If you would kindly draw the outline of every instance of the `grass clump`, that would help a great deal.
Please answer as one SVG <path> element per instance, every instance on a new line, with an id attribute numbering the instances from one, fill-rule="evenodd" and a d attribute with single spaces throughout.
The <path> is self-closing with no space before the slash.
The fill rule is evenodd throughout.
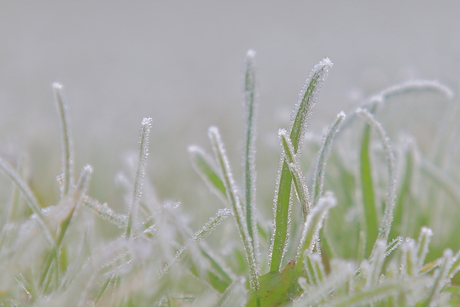
<path id="1" fill-rule="evenodd" d="M 93 166 L 83 166 L 77 182 L 74 171 L 74 156 L 68 116 L 61 85 L 53 84 L 61 126 L 62 173 L 57 177 L 61 192 L 57 204 L 39 202 L 21 175 L 22 165 L 0 160 L 0 169 L 13 183 L 11 204 L 3 207 L 0 228 L 0 306 L 246 306 L 250 307 L 295 306 L 459 306 L 460 294 L 456 274 L 460 268 L 460 253 L 445 247 L 460 248 L 455 217 L 460 199 L 460 186 L 454 172 L 445 172 L 444 167 L 458 170 L 457 149 L 450 143 L 459 133 L 449 133 L 448 140 L 430 154 L 436 159 L 432 162 L 413 142 L 394 142 L 376 117 L 377 113 L 391 99 L 414 92 L 432 91 L 451 98 L 451 91 L 441 83 L 430 81 L 413 81 L 389 88 L 371 97 L 349 113 L 340 112 L 319 142 L 306 137 L 308 123 L 321 88 L 333 64 L 328 58 L 314 66 L 301 92 L 288 129 L 279 129 L 281 155 L 274 196 L 272 226 L 258 213 L 256 193 L 256 134 L 257 101 L 254 51 L 248 51 L 245 62 L 243 105 L 244 111 L 243 185 L 240 190 L 234 178 L 222 137 L 217 127 L 211 127 L 208 133 L 213 152 L 213 158 L 197 145 L 189 148 L 192 165 L 208 187 L 222 202 L 223 208 L 216 208 L 206 224 L 195 232 L 177 202 L 160 202 L 144 187 L 151 187 L 146 170 L 152 119 L 144 118 L 141 124 L 137 162 L 129 172 L 131 176 L 125 213 L 116 213 L 110 206 L 91 197 L 88 192 Z M 107 239 L 95 230 L 96 217 L 121 229 L 116 239 Z M 236 226 L 233 231 L 222 231 L 219 226 L 232 215 Z M 458 114 L 454 113 L 447 125 L 458 129 Z M 209 244 L 207 236 L 217 231 L 220 242 Z M 304 173 L 305 164 L 312 164 L 311 171 Z M 347 143 L 358 149 L 349 150 Z M 300 158 L 305 151 L 308 158 Z"/>

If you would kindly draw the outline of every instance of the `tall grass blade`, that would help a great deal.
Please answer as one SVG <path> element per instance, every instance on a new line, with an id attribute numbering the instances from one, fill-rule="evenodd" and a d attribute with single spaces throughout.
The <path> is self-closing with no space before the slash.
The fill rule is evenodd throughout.
<path id="1" fill-rule="evenodd" d="M 29 207 L 36 216 L 37 220 L 44 232 L 46 238 L 48 242 L 51 246 L 55 244 L 54 232 L 48 222 L 46 217 L 42 214 L 41 208 L 37 199 L 32 191 L 24 181 L 20 177 L 16 170 L 12 167 L 5 161 L 0 157 L 0 169 L 16 186 L 20 191 Z"/>
<path id="2" fill-rule="evenodd" d="M 280 165 L 280 169 L 275 190 L 274 205 L 274 228 L 270 248 L 270 271 L 279 271 L 282 260 L 286 251 L 290 227 L 291 187 L 292 177 L 288 165 L 285 161 L 284 157 L 281 157 Z M 319 62 L 312 70 L 302 90 L 295 110 L 292 117 L 291 126 L 289 130 L 289 135 L 296 155 L 301 152 L 303 141 L 308 124 L 308 121 L 311 114 L 321 87 L 327 77 L 329 70 L 332 66 L 332 62 L 327 58 Z"/>
<path id="3" fill-rule="evenodd" d="M 344 120 L 345 120 L 346 116 L 344 112 L 340 112 L 335 120 L 331 126 L 326 132 L 324 136 L 322 145 L 319 152 L 317 163 L 315 169 L 314 175 L 314 179 L 312 191 L 313 191 L 312 199 L 313 205 L 316 204 L 320 197 L 322 196 L 324 183 L 324 177 L 325 169 L 327 161 L 332 145 L 333 140 L 335 136 L 340 129 Z"/>
<path id="4" fill-rule="evenodd" d="M 214 151 L 215 157 L 218 163 L 227 193 L 227 197 L 230 204 L 241 239 L 242 239 L 250 272 L 250 276 L 249 277 L 251 289 L 257 292 L 259 286 L 258 283 L 258 278 L 259 274 L 257 261 L 251 238 L 249 235 L 245 216 L 233 177 L 228 159 L 217 127 L 210 127 L 208 133 Z"/>
<path id="5" fill-rule="evenodd" d="M 152 118 L 144 118 L 141 124 L 141 128 L 139 138 L 139 147 L 138 164 L 137 168 L 132 192 L 132 197 L 129 206 L 126 230 L 125 234 L 126 238 L 134 238 L 136 235 L 136 231 L 139 207 L 139 203 L 141 198 L 142 193 L 143 181 L 144 175 L 146 171 L 146 167 L 148 152 L 150 131 L 152 126 Z"/>
<path id="6" fill-rule="evenodd" d="M 70 131 L 70 127 L 68 115 L 68 107 L 64 100 L 63 93 L 63 86 L 56 82 L 52 84 L 55 94 L 56 100 L 56 104 L 58 111 L 61 129 L 62 158 L 62 174 L 61 197 L 64 197 L 72 188 L 74 184 L 74 163 L 73 144 Z"/>
<path id="7" fill-rule="evenodd" d="M 438 296 L 442 289 L 448 281 L 450 271 L 452 267 L 453 261 L 452 262 L 453 257 L 453 253 L 450 249 L 446 249 L 443 254 L 442 262 L 440 268 L 435 274 L 436 278 L 430 289 L 429 295 L 428 296 L 421 306 L 422 307 L 426 307 L 431 306 L 432 303 L 436 302 Z"/>
<path id="8" fill-rule="evenodd" d="M 243 165 L 243 182 L 244 188 L 245 210 L 248 233 L 252 240 L 253 247 L 256 257 L 258 257 L 259 252 L 257 228 L 257 222 L 255 217 L 256 185 L 256 175 L 255 162 L 256 148 L 255 144 L 256 136 L 256 125 L 257 109 L 255 85 L 255 73 L 254 60 L 255 54 L 254 50 L 249 50 L 246 55 L 245 62 L 244 87 L 244 97 L 243 101 L 244 117 L 244 142 Z"/>
<path id="9" fill-rule="evenodd" d="M 192 164 L 196 172 L 197 172 L 208 187 L 215 195 L 221 199 L 224 204 L 228 205 L 227 192 L 224 184 L 217 170 L 213 164 L 201 148 L 197 146 L 190 146 L 188 149 Z"/>
<path id="10" fill-rule="evenodd" d="M 365 258 L 370 254 L 373 246 L 378 236 L 378 227 L 379 223 L 376 205 L 376 198 L 374 188 L 374 181 L 372 171 L 372 164 L 370 151 L 371 137 L 371 124 L 366 123 L 364 128 L 360 151 L 360 177 L 362 202 L 364 211 L 365 235 Z"/>
<path id="11" fill-rule="evenodd" d="M 358 109 L 357 113 L 362 116 L 373 129 L 375 130 L 381 141 L 387 162 L 388 168 L 388 181 L 387 196 L 385 208 L 384 213 L 379 231 L 378 238 L 387 242 L 391 230 L 391 226 L 393 218 L 393 214 L 396 198 L 396 173 L 395 158 L 390 143 L 389 139 L 386 133 L 381 125 L 374 117 L 370 112 L 364 109 Z"/>

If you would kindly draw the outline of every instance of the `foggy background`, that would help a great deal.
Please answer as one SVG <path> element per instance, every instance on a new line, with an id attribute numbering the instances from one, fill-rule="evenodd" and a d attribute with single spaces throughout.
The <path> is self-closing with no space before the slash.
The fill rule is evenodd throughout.
<path id="1" fill-rule="evenodd" d="M 58 193 L 54 178 L 60 167 L 59 127 L 51 85 L 55 80 L 63 84 L 69 106 L 78 170 L 87 162 L 95 167 L 91 194 L 103 201 L 115 201 L 113 177 L 123 165 L 123 154 L 128 150 L 136 150 L 140 123 L 143 117 L 152 117 L 154 122 L 150 140 L 149 173 L 162 198 L 184 198 L 189 188 L 199 181 L 189 165 L 187 145 L 198 144 L 209 149 L 206 133 L 210 124 L 220 127 L 235 169 L 239 167 L 242 135 L 241 102 L 243 57 L 249 48 L 256 50 L 257 80 L 259 91 L 259 155 L 263 156 L 265 148 L 276 148 L 275 157 L 279 154 L 276 135 L 279 126 L 286 127 L 290 112 L 297 100 L 299 91 L 313 66 L 324 57 L 330 57 L 334 65 L 320 95 L 312 121 L 311 130 L 319 132 L 342 110 L 348 110 L 361 98 L 377 90 L 413 78 L 437 79 L 457 90 L 460 70 L 460 5 L 455 1 L 140 1 L 12 1 L 0 0 L 0 152 L 8 158 L 29 152 L 32 177 L 31 184 L 51 193 Z M 274 158 L 275 163 L 268 184 L 273 189 L 278 158 Z"/>

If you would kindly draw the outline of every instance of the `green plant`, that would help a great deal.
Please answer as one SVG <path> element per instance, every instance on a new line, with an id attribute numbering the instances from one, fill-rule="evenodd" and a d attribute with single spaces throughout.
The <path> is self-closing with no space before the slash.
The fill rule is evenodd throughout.
<path id="1" fill-rule="evenodd" d="M 0 235 L 0 306 L 266 306 L 457 306 L 460 302 L 460 293 L 454 276 L 460 268 L 460 254 L 444 248 L 446 244 L 459 248 L 456 218 L 445 222 L 446 232 L 434 223 L 450 215 L 455 216 L 460 198 L 460 186 L 454 176 L 436 165 L 458 167 L 452 141 L 457 130 L 458 106 L 445 127 L 455 127 L 444 138 L 433 155 L 436 163 L 430 163 L 414 141 L 394 143 L 376 118 L 376 113 L 390 98 L 411 92 L 432 91 L 451 97 L 450 89 L 434 81 L 413 81 L 389 88 L 371 97 L 347 115 L 341 111 L 321 140 L 305 142 L 307 125 L 320 90 L 332 65 L 329 59 L 322 60 L 314 67 L 303 88 L 288 129 L 280 129 L 279 135 L 282 151 L 275 190 L 273 226 L 267 226 L 266 220 L 257 213 L 255 151 L 257 109 L 254 52 L 249 50 L 245 60 L 244 106 L 245 122 L 243 160 L 243 188 L 241 193 L 234 179 L 222 138 L 217 127 L 210 127 L 209 136 L 214 154 L 212 159 L 198 145 L 189 148 L 192 165 L 209 188 L 224 204 L 199 231 L 193 232 L 178 203 L 157 201 L 146 173 L 151 119 L 145 117 L 141 124 L 137 162 L 123 176 L 128 197 L 127 214 L 120 214 L 87 194 L 93 168 L 88 165 L 82 168 L 79 178 L 75 183 L 74 161 L 69 122 L 61 86 L 54 84 L 62 137 L 62 174 L 57 177 L 61 192 L 58 204 L 40 203 L 21 175 L 26 166 L 19 160 L 13 165 L 0 158 L 0 168 L 13 182 L 10 205 L 3 207 Z M 231 247 L 206 244 L 207 239 L 228 216 L 233 216 L 237 231 L 219 232 L 219 238 Z M 121 229 L 117 238 L 109 239 L 99 235 L 95 228 L 95 215 Z M 306 162 L 315 165 L 307 176 L 302 171 Z M 442 235 L 433 240 L 433 231 L 425 225 L 442 231 Z M 436 201 L 443 204 L 443 211 L 429 205 Z M 359 151 L 347 149 L 347 142 L 359 146 Z M 309 155 L 304 160 L 300 156 L 305 150 Z M 429 254 L 430 241 L 434 247 Z M 242 245 L 234 237 L 239 235 Z"/>

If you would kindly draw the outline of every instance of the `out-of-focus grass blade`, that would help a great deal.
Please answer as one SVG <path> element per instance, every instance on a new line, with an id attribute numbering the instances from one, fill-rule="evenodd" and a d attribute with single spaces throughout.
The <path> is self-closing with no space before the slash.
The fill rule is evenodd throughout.
<path id="1" fill-rule="evenodd" d="M 279 174 L 275 191 L 274 206 L 275 217 L 274 218 L 274 229 L 270 249 L 270 271 L 279 271 L 286 249 L 289 234 L 290 222 L 290 212 L 291 186 L 292 176 L 288 165 L 282 156 Z M 332 66 L 332 62 L 326 58 L 315 65 L 300 94 L 299 101 L 295 110 L 290 129 L 289 130 L 289 135 L 296 154 L 301 152 L 303 141 L 308 124 L 308 120 L 311 114 L 320 89 L 326 78 L 329 70 Z"/>
<path id="2" fill-rule="evenodd" d="M 360 151 L 360 178 L 362 199 L 364 212 L 365 232 L 366 238 L 365 253 L 365 257 L 369 256 L 373 246 L 378 236 L 379 222 L 377 213 L 373 179 L 372 174 L 372 166 L 370 154 L 371 128 L 370 124 L 366 123 L 364 128 Z"/>
<path id="3" fill-rule="evenodd" d="M 0 169 L 17 187 L 20 191 L 29 207 L 32 211 L 37 217 L 38 222 L 42 228 L 45 234 L 45 238 L 52 247 L 55 243 L 54 233 L 51 227 L 42 212 L 38 201 L 31 189 L 28 186 L 21 178 L 17 171 L 6 162 L 0 158 Z"/>
<path id="4" fill-rule="evenodd" d="M 218 172 L 215 167 L 207 156 L 201 148 L 197 146 L 190 146 L 188 149 L 192 164 L 195 170 L 200 176 L 205 183 L 210 189 L 213 193 L 217 195 L 222 202 L 228 205 L 227 192 L 224 184 Z"/>
<path id="5" fill-rule="evenodd" d="M 452 267 L 453 262 L 452 261 L 453 255 L 452 250 L 446 249 L 443 254 L 442 261 L 439 270 L 436 274 L 436 278 L 434 282 L 429 290 L 428 298 L 419 306 L 424 307 L 432 306 L 430 305 L 437 299 L 439 294 L 446 283 L 448 281 L 449 273 Z"/>
<path id="6" fill-rule="evenodd" d="M 244 115 L 244 141 L 243 166 L 243 180 L 244 188 L 245 210 L 248 233 L 252 240 L 253 248 L 257 256 L 258 254 L 258 237 L 256 224 L 257 220 L 255 216 L 256 182 L 255 156 L 256 152 L 255 142 L 256 138 L 256 124 L 257 108 L 255 86 L 255 72 L 254 61 L 255 53 L 253 50 L 249 50 L 246 55 L 245 62 L 244 89 L 244 99 L 243 103 Z"/>
<path id="7" fill-rule="evenodd" d="M 388 242 L 388 238 L 390 233 L 393 219 L 394 208 L 396 199 L 396 170 L 394 153 L 391 147 L 389 139 L 385 131 L 381 125 L 370 112 L 365 109 L 358 108 L 357 113 L 364 118 L 367 122 L 375 131 L 379 137 L 382 144 L 388 168 L 388 184 L 384 214 L 380 226 L 378 234 L 378 239 Z"/>
<path id="8" fill-rule="evenodd" d="M 60 122 L 61 130 L 62 158 L 62 177 L 61 194 L 61 198 L 68 194 L 74 185 L 74 171 L 73 166 L 74 162 L 71 133 L 70 132 L 70 127 L 68 115 L 68 107 L 64 100 L 63 93 L 63 86 L 56 82 L 52 84 L 55 92 L 56 99 L 56 103 L 58 110 Z"/>
<path id="9" fill-rule="evenodd" d="M 327 161 L 332 145 L 333 140 L 335 136 L 341 127 L 342 124 L 346 117 L 345 112 L 340 112 L 337 116 L 336 120 L 326 132 L 324 136 L 322 145 L 319 152 L 317 163 L 315 169 L 313 186 L 312 193 L 313 193 L 312 197 L 313 205 L 315 205 L 318 200 L 322 195 L 324 183 L 324 177 L 325 169 Z"/>
<path id="10" fill-rule="evenodd" d="M 421 172 L 436 183 L 440 189 L 444 189 L 452 198 L 454 200 L 458 203 L 460 203 L 460 184 L 453 179 L 449 174 L 435 165 L 431 163 L 426 159 L 422 159 Z"/>
<path id="11" fill-rule="evenodd" d="M 412 154 L 409 149 L 405 155 L 405 167 L 403 179 L 397 198 L 395 206 L 393 225 L 394 225 L 390 234 L 390 238 L 396 237 L 401 234 L 401 230 L 403 229 L 402 225 L 404 210 L 404 206 L 410 196 L 410 189 L 411 183 L 413 179 L 413 158 Z"/>

